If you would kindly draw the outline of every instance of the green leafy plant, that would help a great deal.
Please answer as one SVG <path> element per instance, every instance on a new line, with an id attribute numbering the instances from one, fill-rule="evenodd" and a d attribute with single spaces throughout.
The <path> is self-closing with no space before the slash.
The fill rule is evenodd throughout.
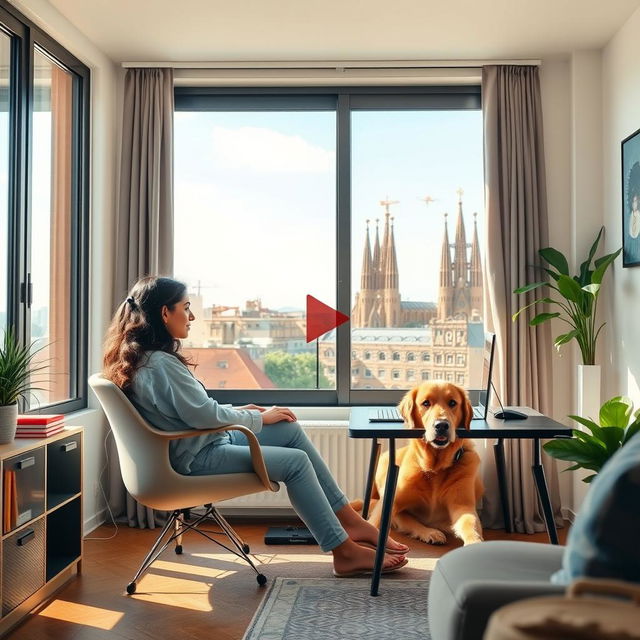
<path id="1" fill-rule="evenodd" d="M 543 268 L 550 279 L 525 285 L 514 290 L 517 295 L 545 287 L 555 292 L 554 297 L 544 297 L 536 300 L 518 310 L 513 316 L 513 322 L 525 310 L 537 304 L 544 303 L 555 306 L 560 310 L 539 313 L 529 321 L 529 325 L 535 326 L 557 317 L 568 325 L 571 330 L 556 337 L 553 344 L 558 348 L 574 339 L 578 342 L 584 365 L 595 364 L 596 345 L 598 337 L 606 322 L 596 328 L 596 315 L 599 296 L 603 279 L 608 268 L 620 253 L 622 249 L 595 259 L 592 269 L 592 263 L 605 227 L 601 227 L 585 261 L 580 266 L 579 275 L 570 276 L 567 258 L 559 250 L 549 247 L 537 251 L 541 258 L 554 268 Z"/>
<path id="2" fill-rule="evenodd" d="M 28 345 L 22 345 L 18 341 L 10 327 L 5 331 L 0 350 L 0 406 L 12 405 L 21 399 L 26 399 L 29 394 L 41 388 L 33 385 L 33 376 L 47 367 L 45 363 L 36 365 L 33 361 L 36 356 L 45 347 L 35 348 L 35 343 Z"/>
<path id="3" fill-rule="evenodd" d="M 590 483 L 610 457 L 630 440 L 640 429 L 640 410 L 633 412 L 633 403 L 628 397 L 618 396 L 605 402 L 599 410 L 599 424 L 590 419 L 573 415 L 568 416 L 588 429 L 590 433 L 574 429 L 572 438 L 551 440 L 543 445 L 544 450 L 552 457 L 562 460 L 574 462 L 567 470 L 574 470 L 582 468 L 596 472 L 582 479 L 585 483 Z"/>

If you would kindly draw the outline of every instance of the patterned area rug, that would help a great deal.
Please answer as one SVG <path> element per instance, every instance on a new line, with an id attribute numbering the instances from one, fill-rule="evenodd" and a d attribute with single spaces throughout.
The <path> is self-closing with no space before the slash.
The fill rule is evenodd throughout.
<path id="1" fill-rule="evenodd" d="M 430 640 L 427 610 L 429 580 L 382 580 L 379 597 L 370 597 L 370 580 L 362 579 L 276 578 L 270 587 L 242 640 L 339 640 L 343 639 L 410 640 Z"/>

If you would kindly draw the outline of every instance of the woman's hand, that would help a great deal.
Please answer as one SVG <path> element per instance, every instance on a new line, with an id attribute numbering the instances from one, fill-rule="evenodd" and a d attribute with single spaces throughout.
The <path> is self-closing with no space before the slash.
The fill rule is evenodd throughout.
<path id="1" fill-rule="evenodd" d="M 236 407 L 236 409 L 241 410 L 257 410 L 261 412 L 261 413 L 266 411 L 266 408 L 254 404 L 250 404 L 248 405 L 247 405 Z"/>
<path id="2" fill-rule="evenodd" d="M 282 421 L 292 422 L 298 420 L 294 414 L 290 409 L 282 407 L 273 406 L 262 413 L 262 420 L 264 425 L 273 424 Z"/>

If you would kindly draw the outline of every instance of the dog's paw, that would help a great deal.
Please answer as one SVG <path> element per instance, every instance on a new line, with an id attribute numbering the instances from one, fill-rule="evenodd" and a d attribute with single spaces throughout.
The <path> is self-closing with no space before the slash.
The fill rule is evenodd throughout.
<path id="1" fill-rule="evenodd" d="M 423 542 L 431 544 L 440 545 L 446 544 L 447 539 L 445 534 L 441 531 L 436 529 L 429 529 L 428 531 L 420 533 L 417 537 Z"/>
<path id="2" fill-rule="evenodd" d="M 464 546 L 479 543 L 483 541 L 483 538 L 479 536 L 473 536 L 475 537 L 468 538 L 463 541 Z"/>

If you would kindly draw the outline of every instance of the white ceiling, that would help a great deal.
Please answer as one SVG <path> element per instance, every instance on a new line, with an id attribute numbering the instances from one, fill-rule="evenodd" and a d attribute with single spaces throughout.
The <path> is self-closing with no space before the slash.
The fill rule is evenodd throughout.
<path id="1" fill-rule="evenodd" d="M 114 61 L 169 61 L 316 60 L 503 59 L 553 57 L 565 55 L 571 51 L 602 48 L 640 4 L 638 0 L 223 0 L 49 0 L 59 11 Z"/>

